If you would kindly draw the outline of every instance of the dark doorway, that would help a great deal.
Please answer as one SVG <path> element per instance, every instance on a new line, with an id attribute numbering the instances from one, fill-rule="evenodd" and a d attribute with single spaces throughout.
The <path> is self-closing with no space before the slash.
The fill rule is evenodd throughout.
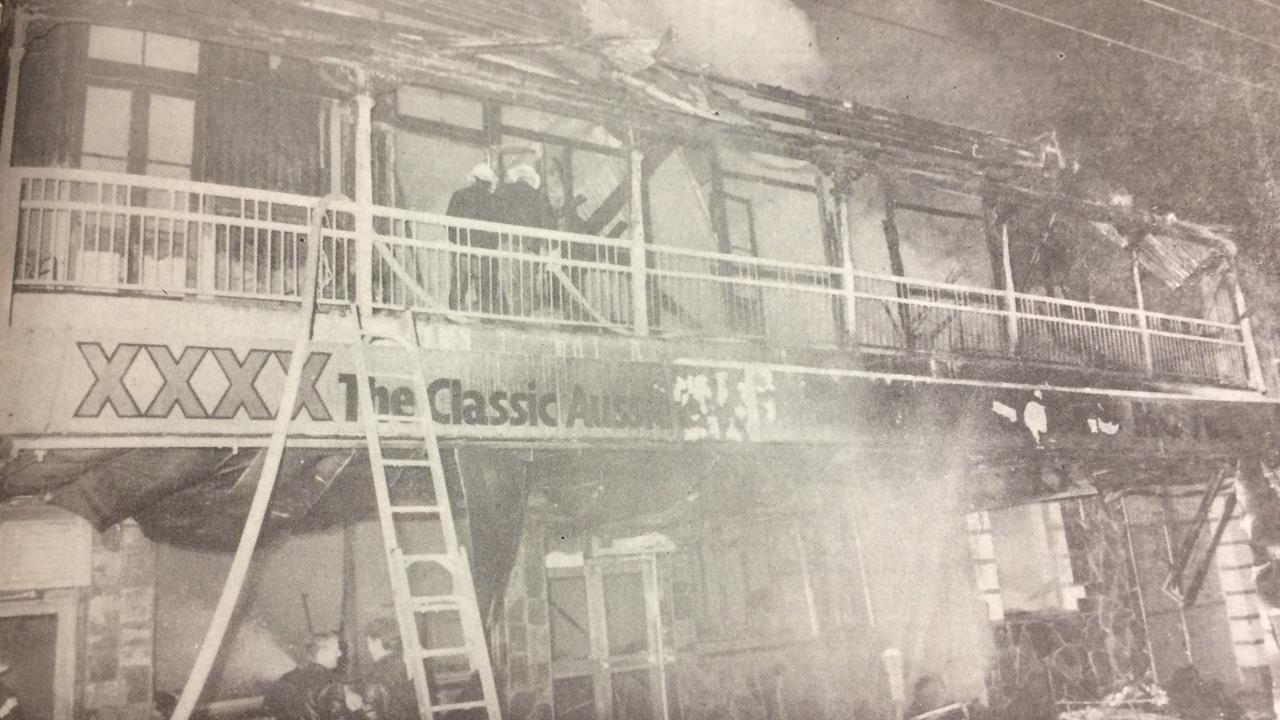
<path id="1" fill-rule="evenodd" d="M 57 641 L 57 616 L 53 614 L 0 617 L 0 647 L 12 663 L 12 669 L 3 677 L 3 682 L 17 695 L 25 720 L 52 720 L 54 715 L 54 695 Z"/>

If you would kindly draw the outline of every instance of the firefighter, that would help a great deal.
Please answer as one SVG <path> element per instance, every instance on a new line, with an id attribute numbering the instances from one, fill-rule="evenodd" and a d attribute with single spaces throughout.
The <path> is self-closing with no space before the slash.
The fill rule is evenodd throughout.
<path id="1" fill-rule="evenodd" d="M 518 164 L 506 171 L 505 180 L 495 195 L 497 214 L 501 222 L 511 225 L 536 229 L 556 229 L 556 215 L 542 187 L 541 176 L 530 164 Z M 521 261 L 515 273 L 504 273 L 514 277 L 515 286 L 513 290 L 518 305 L 516 314 L 527 315 L 537 310 L 544 292 L 543 262 Z M 558 254 L 558 247 L 536 235 L 513 235 L 508 238 L 506 245 L 516 252 L 542 256 L 548 253 Z"/>
<path id="2" fill-rule="evenodd" d="M 340 639 L 337 634 L 327 633 L 314 636 L 307 646 L 307 661 L 278 679 L 268 691 L 264 699 L 264 706 L 276 720 L 345 720 L 351 717 L 350 705 L 361 705 L 358 695 L 347 692 L 337 671 L 342 655 Z"/>
<path id="3" fill-rule="evenodd" d="M 474 281 L 481 312 L 506 314 L 506 302 L 499 283 L 498 258 L 489 255 L 473 254 L 470 249 L 499 250 L 498 233 L 451 226 L 448 231 L 449 242 L 457 247 L 451 255 L 452 284 L 449 297 L 450 310 L 463 310 L 467 308 L 467 295 Z M 446 212 L 448 216 L 487 221 L 499 221 L 495 196 L 499 182 L 497 175 L 487 163 L 480 163 L 473 167 L 468 177 L 470 184 L 454 192 L 450 199 Z"/>
<path id="4" fill-rule="evenodd" d="M 393 619 L 380 617 L 370 623 L 365 630 L 366 644 L 372 663 L 365 668 L 361 676 L 362 693 L 364 704 L 361 713 L 363 720 L 418 720 L 416 695 L 407 674 L 398 627 Z"/>

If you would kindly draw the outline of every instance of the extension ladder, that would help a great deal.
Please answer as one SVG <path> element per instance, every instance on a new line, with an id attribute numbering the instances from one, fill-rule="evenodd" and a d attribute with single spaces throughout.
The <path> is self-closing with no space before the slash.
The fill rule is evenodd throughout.
<path id="1" fill-rule="evenodd" d="M 366 331 L 356 307 L 352 305 L 353 351 L 358 389 L 359 415 L 364 426 L 379 518 L 406 667 L 413 684 L 421 720 L 434 720 L 440 716 L 501 719 L 495 684 L 466 549 L 459 544 L 427 389 L 427 368 L 416 338 L 416 327 L 410 310 L 403 313 L 408 326 L 399 336 L 378 335 Z M 375 407 L 371 379 L 406 381 L 413 391 L 415 408 L 412 415 L 400 415 Z M 388 437 L 403 438 L 409 428 L 421 437 L 421 447 L 413 451 L 389 446 Z M 371 366 L 373 360 L 389 363 L 389 367 Z M 388 481 L 389 469 L 395 480 Z"/>

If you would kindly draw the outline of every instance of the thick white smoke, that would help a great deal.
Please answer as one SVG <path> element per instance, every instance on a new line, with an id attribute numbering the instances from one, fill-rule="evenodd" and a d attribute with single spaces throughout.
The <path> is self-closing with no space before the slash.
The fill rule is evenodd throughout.
<path id="1" fill-rule="evenodd" d="M 809 17 L 789 0 L 581 0 L 592 31 L 597 35 L 658 36 L 670 29 L 675 33 L 664 53 L 669 59 L 695 66 L 706 66 L 715 73 L 741 80 L 774 84 L 809 93 L 824 85 L 827 69 L 817 47 L 817 33 Z"/>

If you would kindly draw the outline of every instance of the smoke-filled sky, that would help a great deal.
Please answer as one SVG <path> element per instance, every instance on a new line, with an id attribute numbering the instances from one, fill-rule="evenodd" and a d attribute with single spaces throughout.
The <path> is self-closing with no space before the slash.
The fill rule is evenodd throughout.
<path id="1" fill-rule="evenodd" d="M 1051 128 L 1064 105 L 1089 103 L 1088 86 L 1120 76 L 1164 72 L 1186 79 L 1188 103 L 1199 101 L 1199 86 L 1210 77 L 976 0 L 583 0 L 594 30 L 658 35 L 670 27 L 676 35 L 667 52 L 671 58 L 730 76 L 879 105 L 998 132 L 1021 134 Z M 1233 74 L 1239 69 L 1229 56 L 1242 51 L 1249 79 L 1262 78 L 1257 51 L 1273 52 L 1268 61 L 1280 60 L 1280 41 L 1272 49 L 1193 20 L 1188 14 L 1263 38 L 1280 37 L 1280 9 L 1254 0 L 1162 0 L 1173 12 L 1145 0 L 1011 0 L 1005 4 L 1171 56 L 1178 60 Z"/>
<path id="2" fill-rule="evenodd" d="M 1280 4 L 1255 0 L 1002 0 L 998 2 L 1168 57 L 1159 59 L 980 0 L 582 0 L 595 31 L 658 35 L 670 27 L 675 36 L 665 52 L 672 59 L 734 77 L 880 106 L 1023 139 L 1056 129 L 1069 153 L 1141 196 L 1187 210 L 1183 215 L 1239 225 L 1257 221 L 1261 205 L 1246 207 L 1242 199 L 1266 172 L 1257 144 L 1271 111 L 1280 111 L 1280 74 L 1280 39 Z M 1235 75 L 1266 90 L 1221 78 Z M 1184 65 L 1204 66 L 1201 73 Z"/>

